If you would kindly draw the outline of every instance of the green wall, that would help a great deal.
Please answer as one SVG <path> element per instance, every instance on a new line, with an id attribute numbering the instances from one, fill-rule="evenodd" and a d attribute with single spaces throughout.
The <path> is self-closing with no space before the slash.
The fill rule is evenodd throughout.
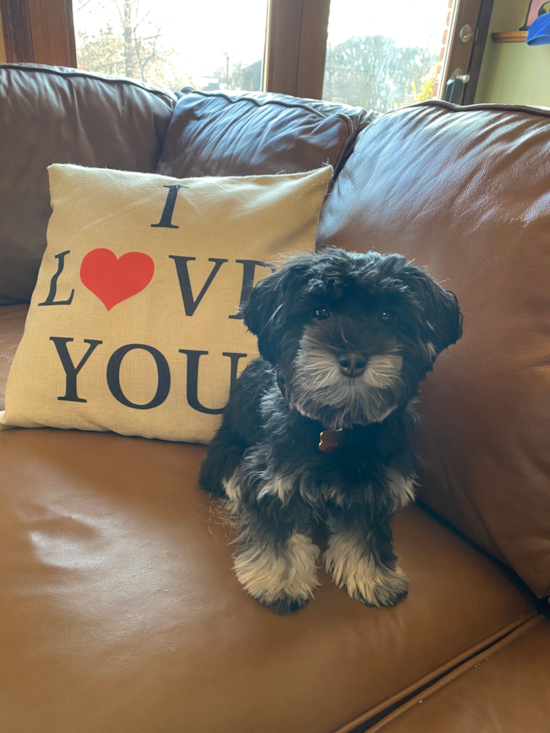
<path id="1" fill-rule="evenodd" d="M 475 99 L 476 103 L 488 102 L 545 106 L 550 107 L 550 45 L 530 47 L 525 43 L 494 43 L 491 38 L 491 33 L 517 30 L 523 25 L 527 11 L 529 0 L 494 0 L 494 6 Z"/>

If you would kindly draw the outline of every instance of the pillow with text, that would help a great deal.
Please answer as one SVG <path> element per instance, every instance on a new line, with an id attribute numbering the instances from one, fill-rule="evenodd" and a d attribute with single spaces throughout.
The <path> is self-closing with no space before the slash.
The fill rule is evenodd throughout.
<path id="1" fill-rule="evenodd" d="M 318 218 L 332 171 L 329 166 L 307 173 L 242 177 L 177 179 L 156 175 L 53 164 L 49 169 L 52 212 L 47 234 L 48 241 L 21 341 L 8 377 L 4 413 L 0 413 L 0 427 L 48 427 L 100 431 L 177 441 L 208 443 L 218 427 L 231 385 L 250 360 L 258 356 L 255 338 L 246 331 L 237 314 L 238 306 L 246 300 L 254 284 L 273 270 L 273 264 L 287 255 L 314 250 Z"/>

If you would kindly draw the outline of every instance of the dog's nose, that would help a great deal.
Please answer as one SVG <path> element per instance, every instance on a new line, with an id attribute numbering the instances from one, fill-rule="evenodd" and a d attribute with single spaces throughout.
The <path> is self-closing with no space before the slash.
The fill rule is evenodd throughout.
<path id="1" fill-rule="evenodd" d="M 364 373 L 368 361 L 364 355 L 356 352 L 344 353 L 338 356 L 338 361 L 341 373 L 349 377 L 357 377 Z"/>

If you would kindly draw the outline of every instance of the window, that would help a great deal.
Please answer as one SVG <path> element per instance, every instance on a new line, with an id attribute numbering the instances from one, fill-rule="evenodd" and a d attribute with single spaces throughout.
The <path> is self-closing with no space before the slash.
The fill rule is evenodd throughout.
<path id="1" fill-rule="evenodd" d="M 395 0 L 391 5 L 380 0 L 204 0 L 19 0 L 0 0 L 6 59 L 10 62 L 27 62 L 80 67 L 137 78 L 176 90 L 189 83 L 199 89 L 253 90 L 258 89 L 357 104 L 382 112 L 441 93 L 449 76 L 468 78 L 462 99 L 465 104 L 473 102 L 494 0 L 453 0 L 448 0 Z"/>
<path id="2" fill-rule="evenodd" d="M 267 0 L 209 0 L 205 3 L 193 0 L 74 0 L 73 9 L 78 68 L 134 78 L 174 90 L 189 86 L 202 90 L 259 90 L 262 86 L 262 70 L 266 32 Z"/>
<path id="3" fill-rule="evenodd" d="M 443 57 L 443 38 L 451 17 L 450 0 L 394 0 L 391 4 L 358 0 L 331 0 L 323 90 L 324 100 L 356 105 L 384 113 L 405 105 L 433 97 Z"/>

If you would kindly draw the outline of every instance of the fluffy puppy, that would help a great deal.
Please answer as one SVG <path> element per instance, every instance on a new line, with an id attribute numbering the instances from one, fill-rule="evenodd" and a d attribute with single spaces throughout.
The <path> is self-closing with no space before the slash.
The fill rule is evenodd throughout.
<path id="1" fill-rule="evenodd" d="M 334 582 L 359 601 L 372 606 L 393 606 L 407 594 L 408 582 L 392 548 L 391 515 L 414 498 L 416 456 L 408 438 L 419 422 L 412 405 L 419 386 L 441 351 L 458 340 L 461 334 L 461 313 L 455 295 L 442 289 L 426 272 L 397 255 L 363 254 L 329 248 L 321 253 L 295 257 L 256 286 L 241 313 L 246 327 L 257 336 L 261 357 L 250 363 L 232 388 L 221 426 L 212 442 L 199 479 L 203 489 L 223 503 L 238 518 L 240 543 L 234 555 L 234 568 L 239 581 L 254 598 L 280 615 L 296 611 L 308 602 L 318 584 L 316 569 L 319 550 L 310 537 L 317 522 L 325 522 L 330 533 L 324 563 Z"/>

